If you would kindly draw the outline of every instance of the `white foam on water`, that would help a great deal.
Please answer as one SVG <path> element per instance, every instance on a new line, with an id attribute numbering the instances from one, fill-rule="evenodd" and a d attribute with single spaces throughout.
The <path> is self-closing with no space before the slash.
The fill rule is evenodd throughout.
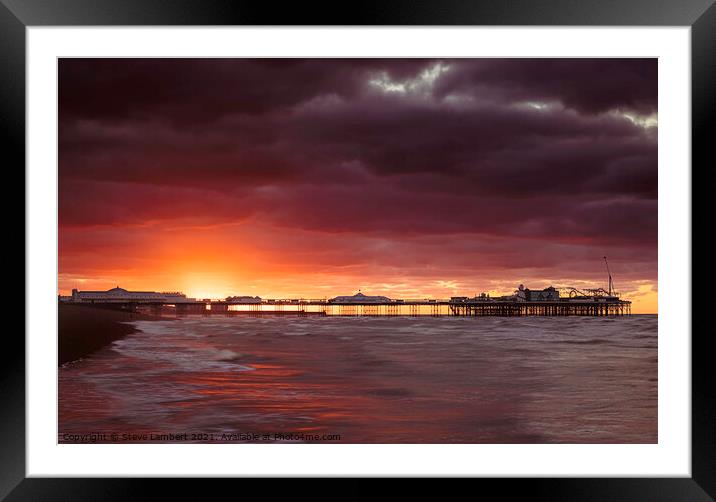
<path id="1" fill-rule="evenodd" d="M 345 441 L 409 442 L 415 439 L 413 417 L 421 417 L 446 433 L 436 439 L 458 442 L 492 441 L 553 442 L 582 441 L 587 434 L 590 442 L 649 441 L 656 434 L 649 424 L 656 411 L 656 347 L 658 339 L 656 318 L 584 319 L 548 318 L 301 318 L 278 317 L 256 318 L 238 316 L 132 322 L 138 331 L 71 367 L 60 368 L 60 390 L 67 413 L 63 427 L 103 429 L 130 423 L 162 428 L 185 427 L 201 431 L 231 431 L 253 426 L 279 430 L 310 424 L 331 429 L 345 425 Z M 628 403 L 615 418 L 613 408 Z M 406 389 L 404 394 L 390 392 L 395 389 Z"/>
<path id="2" fill-rule="evenodd" d="M 165 370 L 204 371 L 254 371 L 252 367 L 238 363 L 239 354 L 233 351 L 217 347 L 211 344 L 207 332 L 203 332 L 196 328 L 201 325 L 195 321 L 181 323 L 174 321 L 134 321 L 134 325 L 140 332 L 115 341 L 112 348 L 124 356 L 141 359 L 148 359 L 166 365 Z"/>

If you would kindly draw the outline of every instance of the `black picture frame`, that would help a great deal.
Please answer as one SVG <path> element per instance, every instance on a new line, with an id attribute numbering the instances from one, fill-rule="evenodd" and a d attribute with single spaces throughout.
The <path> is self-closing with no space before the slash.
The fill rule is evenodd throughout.
<path id="1" fill-rule="evenodd" d="M 186 0 L 164 1 L 132 0 L 0 0 L 0 125 L 5 146 L 4 171 L 18 170 L 25 164 L 25 28 L 33 26 L 204 25 L 452 25 L 691 26 L 692 110 L 692 166 L 701 165 L 701 170 L 716 165 L 708 125 L 716 123 L 716 6 L 713 0 L 624 0 L 618 1 L 532 0 L 477 2 L 453 0 L 430 1 L 424 0 L 370 1 L 351 6 L 336 2 L 332 7 L 302 2 L 276 4 L 270 2 Z M 502 496 L 527 495 L 531 498 L 554 500 L 714 500 L 716 492 L 716 393 L 710 383 L 709 329 L 692 332 L 692 478 L 597 479 L 484 479 L 479 481 L 481 492 L 488 485 L 499 490 Z M 0 446 L 0 500 L 79 500 L 144 498 L 157 483 L 139 479 L 38 479 L 25 477 L 25 343 L 19 332 L 7 331 L 5 337 L 6 358 L 0 368 L 0 428 L 2 435 Z M 353 480 L 337 489 L 323 484 L 321 493 L 342 499 L 373 495 L 378 489 L 371 480 Z M 433 490 L 444 499 L 447 488 L 430 488 L 413 483 L 424 496 Z M 192 490 L 185 481 L 175 481 L 188 496 Z M 453 483 L 449 490 L 465 490 L 464 483 Z"/>

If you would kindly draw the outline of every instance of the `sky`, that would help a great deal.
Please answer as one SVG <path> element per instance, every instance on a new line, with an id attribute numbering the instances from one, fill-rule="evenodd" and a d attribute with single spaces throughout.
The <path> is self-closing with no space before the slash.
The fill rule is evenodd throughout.
<path id="1" fill-rule="evenodd" d="M 59 64 L 59 293 L 120 287 L 132 290 L 179 291 L 200 299 L 253 294 L 268 298 L 323 298 L 360 291 L 400 298 L 435 298 L 512 293 L 520 283 L 528 287 L 608 287 L 603 256 L 607 255 L 617 291 L 633 302 L 633 312 L 657 313 L 657 59 L 60 59 Z"/>

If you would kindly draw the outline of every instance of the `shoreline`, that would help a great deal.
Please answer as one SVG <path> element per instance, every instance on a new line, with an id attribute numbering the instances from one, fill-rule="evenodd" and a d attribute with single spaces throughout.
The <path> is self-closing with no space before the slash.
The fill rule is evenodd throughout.
<path id="1" fill-rule="evenodd" d="M 171 317 L 141 313 L 90 305 L 58 303 L 58 366 L 84 358 L 118 340 L 139 330 L 125 323 L 129 321 L 144 320 L 153 321 L 171 319 Z M 262 317 L 285 316 L 292 313 L 298 317 L 304 317 L 293 312 L 265 312 L 260 314 L 248 312 L 232 312 L 226 317 Z M 371 316 L 365 315 L 357 317 L 386 318 L 409 318 L 406 316 Z M 316 315 L 312 313 L 305 317 L 334 317 L 338 318 L 347 317 L 352 318 L 357 316 L 332 316 Z M 641 316 L 655 316 L 659 314 L 631 314 L 632 317 Z M 435 317 L 428 315 L 420 315 L 409 319 Z M 568 318 L 592 318 L 588 316 L 572 316 Z M 454 316 L 436 316 L 452 318 Z"/>
<path id="2" fill-rule="evenodd" d="M 128 321 L 143 320 L 159 320 L 160 317 L 140 313 L 104 308 L 88 305 L 74 305 L 59 303 L 58 308 L 58 366 L 83 358 L 99 350 L 113 342 L 137 331 L 134 327 L 124 323 Z"/>

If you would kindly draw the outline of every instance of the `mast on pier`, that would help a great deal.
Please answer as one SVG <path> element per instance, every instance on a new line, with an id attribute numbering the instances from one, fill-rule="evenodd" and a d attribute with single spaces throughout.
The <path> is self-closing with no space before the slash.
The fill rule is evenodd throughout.
<path id="1" fill-rule="evenodd" d="M 613 282 L 608 263 L 607 258 L 605 255 L 603 258 L 605 262 L 608 274 L 608 295 L 612 297 L 613 289 Z"/>

